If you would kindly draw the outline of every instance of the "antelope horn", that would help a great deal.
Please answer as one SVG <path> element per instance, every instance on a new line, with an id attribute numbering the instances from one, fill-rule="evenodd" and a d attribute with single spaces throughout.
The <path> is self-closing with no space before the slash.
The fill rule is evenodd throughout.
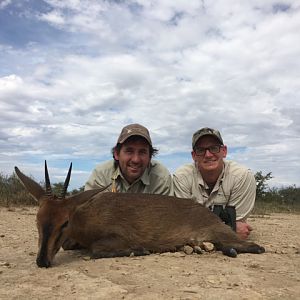
<path id="1" fill-rule="evenodd" d="M 48 172 L 46 160 L 45 161 L 45 179 L 46 191 L 46 195 L 52 197 L 52 191 L 49 177 L 49 173 Z"/>
<path id="2" fill-rule="evenodd" d="M 72 162 L 71 162 L 67 176 L 64 183 L 63 189 L 59 198 L 62 199 L 64 199 L 66 194 L 70 179 L 72 167 Z"/>

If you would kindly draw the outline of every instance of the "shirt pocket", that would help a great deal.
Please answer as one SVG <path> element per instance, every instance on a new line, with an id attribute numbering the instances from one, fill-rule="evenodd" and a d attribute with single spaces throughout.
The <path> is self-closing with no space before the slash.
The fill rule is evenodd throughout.
<path id="1" fill-rule="evenodd" d="M 226 205 L 229 201 L 230 197 L 229 193 L 227 196 L 226 194 L 224 195 L 223 191 L 218 191 L 214 196 L 212 200 L 213 204 L 219 204 Z"/>

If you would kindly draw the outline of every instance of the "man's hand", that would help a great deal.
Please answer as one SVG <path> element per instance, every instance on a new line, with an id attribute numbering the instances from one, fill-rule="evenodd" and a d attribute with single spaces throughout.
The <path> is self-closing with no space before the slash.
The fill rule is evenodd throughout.
<path id="1" fill-rule="evenodd" d="M 250 225 L 243 221 L 236 221 L 236 232 L 238 236 L 242 239 L 247 239 L 250 234 L 250 233 L 253 229 Z"/>

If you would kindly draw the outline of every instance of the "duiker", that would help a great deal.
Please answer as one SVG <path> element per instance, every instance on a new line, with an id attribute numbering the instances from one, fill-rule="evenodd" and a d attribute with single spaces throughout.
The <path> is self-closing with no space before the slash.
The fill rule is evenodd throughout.
<path id="1" fill-rule="evenodd" d="M 233 257 L 237 256 L 237 253 L 264 253 L 264 248 L 252 242 L 241 240 L 233 230 L 222 222 L 217 216 L 208 209 L 190 199 L 182 199 L 170 196 L 149 194 L 112 193 L 99 190 L 89 190 L 69 197 L 65 196 L 71 173 L 71 164 L 61 196 L 57 197 L 52 193 L 46 162 L 45 163 L 45 178 L 46 188 L 44 189 L 32 179 L 26 176 L 15 166 L 15 172 L 28 191 L 39 202 L 39 209 L 37 215 L 37 223 L 39 238 L 39 248 L 36 262 L 39 267 L 50 267 L 56 254 L 62 245 L 67 245 L 70 241 L 90 250 L 94 258 L 134 255 L 143 255 L 155 252 L 175 251 L 184 245 L 197 246 L 206 241 L 213 243 L 217 250 L 221 250 L 224 254 Z"/>

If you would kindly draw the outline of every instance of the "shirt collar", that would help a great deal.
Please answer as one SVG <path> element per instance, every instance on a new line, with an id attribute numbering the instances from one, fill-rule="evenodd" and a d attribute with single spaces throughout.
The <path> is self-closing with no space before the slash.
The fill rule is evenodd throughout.
<path id="1" fill-rule="evenodd" d="M 204 189 L 208 189 L 209 187 L 205 181 L 204 181 L 202 176 L 200 172 L 198 170 L 197 166 L 195 166 L 195 170 L 197 174 L 198 180 L 198 184 L 202 186 Z M 227 165 L 224 161 L 224 165 L 221 174 L 219 176 L 215 185 L 215 187 L 219 187 L 221 184 L 223 180 L 225 172 L 227 168 Z"/>

